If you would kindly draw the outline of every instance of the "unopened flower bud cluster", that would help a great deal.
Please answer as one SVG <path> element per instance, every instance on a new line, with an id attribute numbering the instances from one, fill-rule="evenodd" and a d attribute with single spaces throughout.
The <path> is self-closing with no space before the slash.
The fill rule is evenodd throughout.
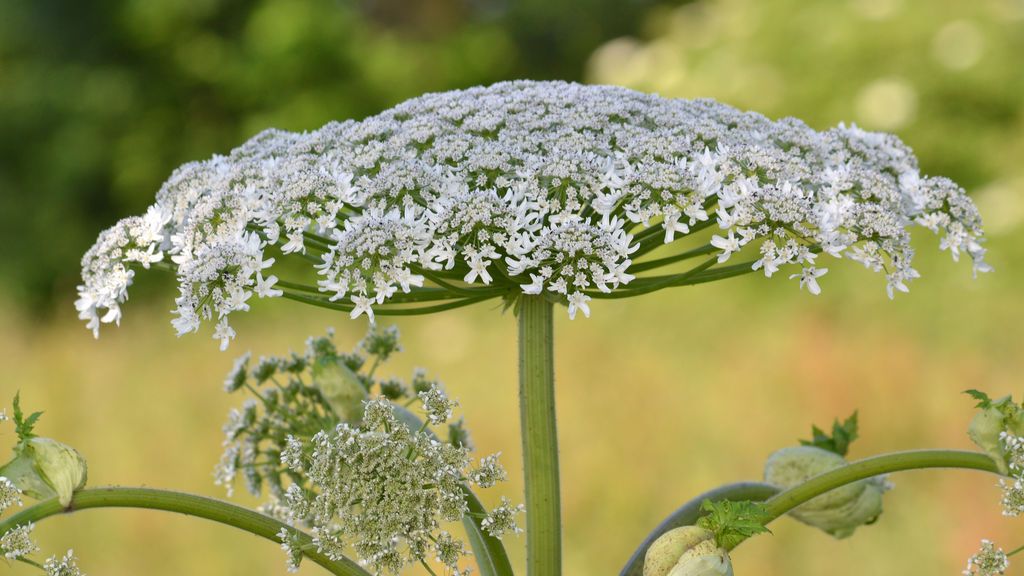
<path id="1" fill-rule="evenodd" d="M 784 268 L 813 294 L 827 270 L 822 257 L 851 259 L 886 275 L 890 296 L 919 275 L 912 266 L 911 229 L 919 226 L 942 235 L 940 245 L 955 257 L 968 253 L 977 272 L 986 270 L 979 213 L 964 191 L 948 179 L 922 175 L 911 151 L 897 137 L 842 125 L 821 133 L 792 118 L 776 121 L 711 101 L 666 99 L 617 87 L 521 81 L 418 97 L 363 121 L 333 122 L 309 134 L 267 129 L 229 154 L 181 166 L 164 185 L 146 215 L 125 219 L 102 234 L 85 256 L 77 309 L 93 330 L 118 320 L 136 269 L 162 265 L 176 271 L 179 288 L 173 324 L 182 335 L 210 320 L 224 347 L 234 336 L 228 316 L 248 309 L 253 298 L 289 297 L 339 305 L 355 317 L 396 301 L 432 282 L 440 288 L 453 281 L 500 290 L 483 294 L 547 294 L 568 304 L 569 315 L 588 314 L 591 298 L 613 292 L 649 292 L 634 268 L 649 251 L 715 226 L 707 241 L 710 264 L 723 265 L 742 251 L 754 256 L 742 266 L 771 276 Z M 303 262 L 316 285 L 295 295 L 277 276 L 283 258 Z"/>
<path id="2" fill-rule="evenodd" d="M 353 353 L 339 353 L 330 336 L 309 339 L 304 354 L 260 359 L 253 367 L 250 355 L 242 356 L 224 382 L 227 391 L 246 389 L 258 396 L 230 413 L 225 428 L 225 452 L 215 472 L 215 480 L 230 490 L 239 474 L 245 477 L 248 490 L 256 494 L 269 487 L 270 499 L 261 510 L 295 527 L 278 534 L 288 558 L 288 570 L 296 569 L 304 554 L 297 528 L 309 529 L 314 547 L 335 560 L 352 553 L 377 573 L 397 573 L 409 563 L 438 561 L 453 574 L 462 574 L 460 565 L 468 554 L 462 541 L 450 532 L 449 523 L 459 523 L 468 512 L 466 491 L 472 487 L 491 488 L 508 477 L 495 454 L 474 462 L 467 434 L 459 422 L 451 421 L 457 404 L 444 393 L 440 384 L 418 369 L 408 384 L 394 378 L 377 379 L 374 370 L 400 348 L 396 328 L 372 330 Z M 338 363 L 365 397 L 354 420 L 336 414 L 322 381 L 324 364 Z M 502 498 L 501 503 L 479 520 L 483 530 L 495 537 L 520 531 L 515 519 L 524 509 Z M 449 431 L 448 441 L 442 441 L 433 428 Z M 404 407 L 419 403 L 419 417 Z"/>

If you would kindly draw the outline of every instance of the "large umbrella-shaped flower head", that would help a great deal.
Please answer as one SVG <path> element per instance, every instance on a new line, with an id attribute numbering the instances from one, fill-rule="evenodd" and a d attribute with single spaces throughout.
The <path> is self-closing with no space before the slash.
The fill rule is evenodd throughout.
<path id="1" fill-rule="evenodd" d="M 711 101 L 667 99 L 620 88 L 553 82 L 520 81 L 418 97 L 365 120 L 331 123 L 309 134 L 267 129 L 227 155 L 184 165 L 174 172 L 144 216 L 127 218 L 103 233 L 84 258 L 77 310 L 95 332 L 102 323 L 118 322 L 135 270 L 162 267 L 175 271 L 180 289 L 173 323 L 181 334 L 196 330 L 204 320 L 216 323 L 215 335 L 225 346 L 235 334 L 227 320 L 233 312 L 248 310 L 252 297 L 284 297 L 362 315 L 422 313 L 501 297 L 512 303 L 519 294 L 541 294 L 567 305 L 569 316 L 589 315 L 592 299 L 638 295 L 669 287 L 707 282 L 753 271 L 787 276 L 815 295 L 831 260 L 850 259 L 885 275 L 890 296 L 919 275 L 912 266 L 911 229 L 921 227 L 941 235 L 940 246 L 955 258 L 967 253 L 977 271 L 986 271 L 979 213 L 962 188 L 945 178 L 921 175 L 912 152 L 896 137 L 842 125 L 821 133 L 790 117 L 777 121 Z"/>

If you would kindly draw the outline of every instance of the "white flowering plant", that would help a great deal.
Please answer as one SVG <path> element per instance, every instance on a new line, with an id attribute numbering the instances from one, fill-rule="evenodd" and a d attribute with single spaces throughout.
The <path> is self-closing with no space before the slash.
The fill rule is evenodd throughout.
<path id="1" fill-rule="evenodd" d="M 307 557 L 336 575 L 397 574 L 416 564 L 431 574 L 510 576 L 514 573 L 501 537 L 520 532 L 519 515 L 525 511 L 526 575 L 555 576 L 561 573 L 560 489 L 554 396 L 553 313 L 564 305 L 570 319 L 590 315 L 598 300 L 630 297 L 754 273 L 785 277 L 816 296 L 830 267 L 848 259 L 883 275 L 890 298 L 916 279 L 912 233 L 922 229 L 939 235 L 939 248 L 971 260 L 973 272 L 988 272 L 980 214 L 964 190 L 946 178 L 923 175 L 911 150 L 896 137 L 843 125 L 821 133 L 792 118 L 775 121 L 708 100 L 675 100 L 607 86 L 521 81 L 417 97 L 366 120 L 332 123 L 308 134 L 265 130 L 227 155 L 184 165 L 174 172 L 144 215 L 125 219 L 101 234 L 84 258 L 76 310 L 97 337 L 103 324 L 117 324 L 136 272 L 157 268 L 174 274 L 178 289 L 172 324 L 180 336 L 212 324 L 212 336 L 226 350 L 236 335 L 230 320 L 260 300 L 284 299 L 370 320 L 371 332 L 353 353 L 340 353 L 329 336 L 309 339 L 303 355 L 237 360 L 224 388 L 250 396 L 225 424 L 225 449 L 215 479 L 230 492 L 240 475 L 249 491 L 269 498 L 258 511 L 199 496 L 142 488 L 85 489 L 69 475 L 59 495 L 0 522 L 0 533 L 20 543 L 31 524 L 65 509 L 127 505 L 182 512 L 230 524 L 281 544 L 291 570 Z M 688 502 L 652 531 L 621 570 L 622 576 L 732 574 L 729 551 L 785 514 L 840 538 L 878 519 L 889 473 L 916 468 L 961 467 L 1001 474 L 1006 514 L 1024 511 L 1024 411 L 1009 399 L 993 400 L 975 391 L 981 411 L 969 434 L 985 452 L 936 450 L 902 452 L 847 462 L 847 448 L 858 435 L 856 415 L 768 458 L 763 482 L 728 484 Z M 397 330 L 376 328 L 378 317 L 433 313 L 496 300 L 518 318 L 525 507 L 506 497 L 488 511 L 476 494 L 507 477 L 495 454 L 476 460 L 461 420 L 452 420 L 457 405 L 440 384 L 418 371 L 409 382 L 378 377 L 377 368 L 399 349 Z M 1008 555 L 986 542 L 965 573 L 1002 574 Z M 29 494 L 16 477 L 1 485 L 11 494 Z"/>

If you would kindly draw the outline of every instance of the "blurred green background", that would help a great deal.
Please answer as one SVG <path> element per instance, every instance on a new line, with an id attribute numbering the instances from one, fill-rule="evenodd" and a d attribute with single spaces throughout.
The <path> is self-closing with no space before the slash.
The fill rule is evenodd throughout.
<path id="1" fill-rule="evenodd" d="M 175 338 L 168 323 L 171 289 L 164 277 L 140 278 L 121 329 L 107 330 L 97 343 L 73 316 L 78 259 L 101 229 L 147 205 L 163 179 L 180 163 L 228 150 L 262 128 L 313 129 L 331 119 L 364 117 L 419 93 L 524 77 L 620 84 L 669 96 L 709 97 L 774 116 L 795 115 L 821 129 L 845 121 L 897 133 L 916 150 L 925 172 L 951 176 L 971 190 L 986 220 L 993 273 L 972 282 L 967 265 L 952 265 L 933 238 L 920 238 L 919 280 L 909 295 L 889 302 L 883 280 L 852 265 L 834 266 L 818 299 L 798 291 L 794 282 L 756 277 L 595 305 L 591 320 L 557 320 L 557 369 L 563 469 L 567 575 L 614 574 L 644 534 L 681 501 L 722 482 L 757 478 L 766 454 L 805 435 L 809 427 L 860 408 L 864 438 L 852 447 L 854 457 L 891 449 L 946 446 L 969 448 L 964 432 L 973 404 L 959 392 L 972 386 L 998 394 L 1024 392 L 1024 305 L 1024 0 L 741 0 L 660 2 L 656 0 L 433 0 L 426 1 L 232 0 L 0 0 L 0 355 L 7 369 L 0 396 L 9 399 L 19 388 L 28 407 L 47 410 L 39 432 L 74 444 L 89 458 L 92 484 L 150 485 L 220 495 L 209 474 L 220 450 L 220 423 L 233 400 L 219 391 L 235 353 L 270 354 L 301 347 L 304 337 L 334 325 L 341 347 L 355 344 L 366 325 L 288 303 L 259 306 L 239 321 L 239 339 L 225 355 L 206 337 Z M 963 472 L 898 475 L 880 522 L 841 542 L 787 520 L 735 552 L 737 575 L 956 574 L 984 536 L 1011 548 L 1024 543 L 1024 523 L 1000 517 L 994 478 Z M 199 521 L 146 512 L 91 511 L 45 522 L 37 531 L 49 553 L 72 546 L 93 575 L 282 574 L 284 561 L 274 545 Z M 428 367 L 460 399 L 480 452 L 502 451 L 510 470 L 518 469 L 514 320 L 486 306 L 401 321 L 407 351 L 391 362 L 395 374 L 407 377 L 414 366 Z M 522 538 L 511 545 L 521 561 Z M 0 442 L 14 443 L 7 426 Z"/>

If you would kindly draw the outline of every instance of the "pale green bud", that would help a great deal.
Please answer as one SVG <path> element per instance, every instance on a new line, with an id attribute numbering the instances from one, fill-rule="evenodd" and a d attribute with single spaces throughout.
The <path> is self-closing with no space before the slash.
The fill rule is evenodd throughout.
<path id="1" fill-rule="evenodd" d="M 802 522 L 820 529 L 837 538 L 844 538 L 852 535 L 857 527 L 873 523 L 882 512 L 882 495 L 887 488 L 886 483 L 881 478 L 873 478 L 852 483 L 830 491 L 815 498 L 790 511 L 789 515 Z M 801 484 L 815 476 L 848 465 L 843 457 L 827 450 L 811 446 L 786 447 L 773 453 L 765 464 L 765 482 L 786 489 Z"/>
<path id="2" fill-rule="evenodd" d="M 1002 474 L 1007 476 L 1009 472 L 1006 450 L 999 435 L 1004 431 L 1017 436 L 1024 436 L 1024 412 L 1006 399 L 994 402 L 992 406 L 981 410 L 973 417 L 968 429 L 968 435 L 975 444 L 993 458 Z"/>
<path id="3" fill-rule="evenodd" d="M 733 572 L 727 551 L 717 545 L 714 535 L 711 531 L 697 526 L 684 526 L 668 531 L 660 537 L 649 547 L 645 557 L 643 576 L 732 576 Z"/>
<path id="4" fill-rule="evenodd" d="M 356 374 L 338 359 L 331 358 L 318 361 L 313 364 L 312 371 L 313 382 L 318 388 L 326 401 L 340 419 L 345 422 L 356 422 L 361 419 L 363 412 L 363 402 L 369 397 L 367 391 Z"/>
<path id="5" fill-rule="evenodd" d="M 32 437 L 20 445 L 13 460 L 0 469 L 0 475 L 5 476 L 27 495 L 40 500 L 56 496 L 61 504 L 66 507 L 70 504 L 74 491 L 83 487 L 87 479 L 87 465 L 85 460 L 76 450 L 65 444 L 48 438 Z"/>

